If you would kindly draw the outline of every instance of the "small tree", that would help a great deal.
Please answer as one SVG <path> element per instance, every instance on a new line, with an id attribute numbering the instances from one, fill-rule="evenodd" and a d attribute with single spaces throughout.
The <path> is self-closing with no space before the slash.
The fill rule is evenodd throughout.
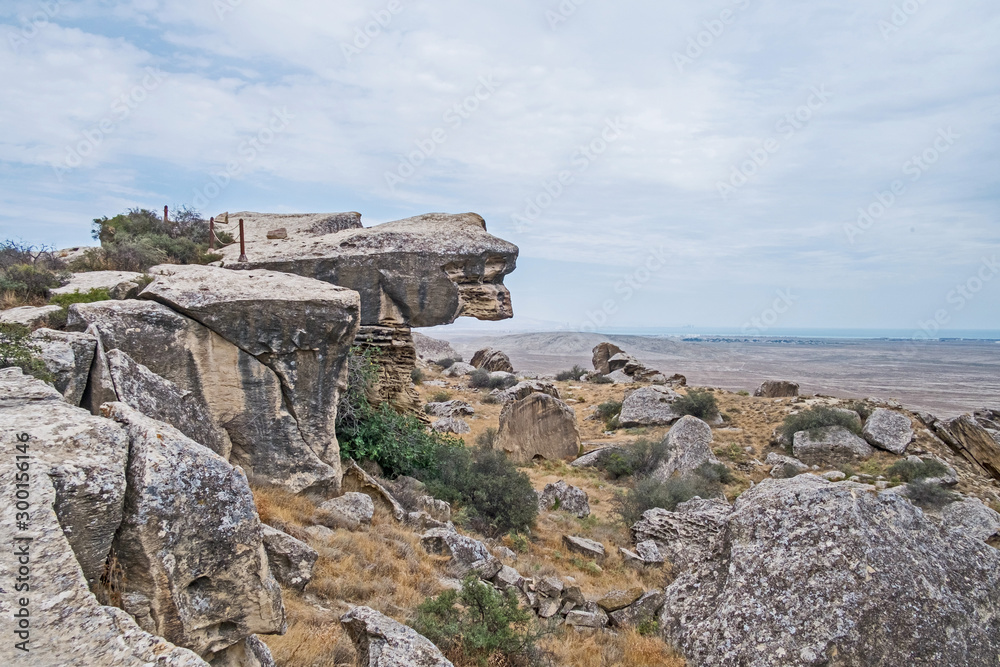
<path id="1" fill-rule="evenodd" d="M 0 323 L 0 368 L 15 367 L 21 368 L 23 372 L 46 381 L 52 381 L 51 376 L 48 372 L 43 361 L 36 356 L 39 350 L 38 346 L 31 341 L 31 330 L 21 324 L 5 323 Z"/>

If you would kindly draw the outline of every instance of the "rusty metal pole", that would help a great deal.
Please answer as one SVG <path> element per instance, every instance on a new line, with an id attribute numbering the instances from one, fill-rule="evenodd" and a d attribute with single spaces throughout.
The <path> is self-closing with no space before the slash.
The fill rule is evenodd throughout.
<path id="1" fill-rule="evenodd" d="M 245 242 L 244 221 L 241 217 L 239 220 L 240 247 L 241 253 L 238 262 L 249 262 L 245 252 Z"/>
<path id="2" fill-rule="evenodd" d="M 168 220 L 168 206 L 164 205 L 163 221 L 165 226 L 167 226 Z"/>
<path id="3" fill-rule="evenodd" d="M 209 251 L 214 250 L 215 233 L 214 232 L 214 217 L 210 217 L 210 226 L 209 247 Z"/>

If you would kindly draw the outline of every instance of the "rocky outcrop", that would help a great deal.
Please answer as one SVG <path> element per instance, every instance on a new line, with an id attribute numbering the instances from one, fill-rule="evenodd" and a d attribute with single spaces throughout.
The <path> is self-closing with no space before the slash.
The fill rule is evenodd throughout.
<path id="1" fill-rule="evenodd" d="M 318 553 L 307 544 L 281 531 L 266 524 L 261 524 L 262 538 L 271 572 L 278 582 L 290 588 L 302 591 L 312 578 L 314 566 L 318 558 Z"/>
<path id="2" fill-rule="evenodd" d="M 91 667 L 95 665 L 112 665 L 126 667 L 206 667 L 207 663 L 192 651 L 179 647 L 142 629 L 122 610 L 100 604 L 91 591 L 67 537 L 66 528 L 54 509 L 60 503 L 52 478 L 36 466 L 33 476 L 27 522 L 30 531 L 19 529 L 16 517 L 18 510 L 13 503 L 0 503 L 0 539 L 7 553 L 0 560 L 0 579 L 8 593 L 0 597 L 0 612 L 7 625 L 4 641 L 0 643 L 0 663 L 7 665 L 27 665 L 71 667 Z M 17 472 L 13 454 L 0 458 L 0 492 L 4 499 L 14 498 Z M 30 565 L 30 594 L 15 591 L 20 549 L 25 549 Z M 14 452 L 8 439 L 13 434 L 5 422 L 0 428 L 5 452 Z M 18 615 L 26 617 L 27 629 L 16 629 Z M 30 451 L 44 442 L 36 436 L 29 441 Z M 30 602 L 23 609 L 18 602 L 22 596 Z M 0 383 L 6 385 L 10 379 L 5 377 Z M 16 433 L 25 427 L 14 425 Z M 62 401 L 57 396 L 51 404 Z"/>
<path id="3" fill-rule="evenodd" d="M 467 422 L 457 417 L 447 417 L 433 421 L 431 428 L 434 432 L 460 435 L 471 433 L 471 428 Z"/>
<path id="4" fill-rule="evenodd" d="M 666 387 L 654 385 L 640 388 L 630 392 L 625 397 L 619 417 L 620 426 L 627 428 L 643 426 L 655 426 L 671 424 L 681 418 L 682 414 L 674 409 L 674 402 L 680 398 L 679 394 Z"/>
<path id="5" fill-rule="evenodd" d="M 359 492 L 370 496 L 376 507 L 380 507 L 391 513 L 397 521 L 403 521 L 407 515 L 406 511 L 387 489 L 374 478 L 366 472 L 354 461 L 350 460 L 345 463 L 342 484 L 343 492 Z"/>
<path id="6" fill-rule="evenodd" d="M 431 363 L 448 359 L 461 361 L 463 356 L 456 352 L 448 341 L 439 340 L 425 335 L 418 332 L 412 332 L 412 338 L 417 358 L 425 362 Z"/>
<path id="7" fill-rule="evenodd" d="M 0 311 L 0 323 L 7 324 L 19 324 L 32 330 L 57 327 L 61 324 L 64 312 L 60 306 L 51 305 L 38 307 L 32 306 L 22 306 Z"/>
<path id="8" fill-rule="evenodd" d="M 799 384 L 789 381 L 769 380 L 762 383 L 754 392 L 754 396 L 766 398 L 776 398 L 795 397 L 799 395 Z"/>
<path id="9" fill-rule="evenodd" d="M 106 354 L 108 368 L 118 400 L 149 417 L 170 424 L 196 442 L 207 447 L 227 460 L 233 447 L 226 431 L 216 425 L 212 419 L 205 404 L 196 400 L 193 394 L 181 391 L 175 384 L 157 375 L 144 366 L 137 363 L 121 350 L 115 349 Z"/>
<path id="10" fill-rule="evenodd" d="M 1000 547 L 1000 513 L 986 506 L 981 500 L 973 498 L 966 498 L 959 502 L 953 502 L 946 505 L 941 512 L 942 524 L 950 529 L 958 530 L 971 538 L 981 540 L 995 546 Z"/>
<path id="11" fill-rule="evenodd" d="M 242 471 L 170 426 L 144 416 L 121 402 L 104 406 L 106 416 L 122 425 L 130 440 L 130 449 L 123 519 L 112 546 L 113 559 L 121 566 L 122 606 L 145 629 L 208 658 L 254 633 L 284 633 L 285 622 L 280 589 L 270 572 L 261 527 L 250 488 Z"/>
<path id="12" fill-rule="evenodd" d="M 475 572 L 483 579 L 491 579 L 498 574 L 502 566 L 500 562 L 482 542 L 460 534 L 451 529 L 445 528 L 434 528 L 423 534 L 420 540 L 427 553 L 452 556 L 448 566 L 452 573 L 458 577 L 464 577 L 471 572 Z"/>
<path id="13" fill-rule="evenodd" d="M 122 519 L 122 510 L 126 492 L 126 465 L 130 440 L 119 426 L 66 403 L 60 393 L 46 384 L 22 373 L 17 367 L 0 370 L 0 432 L 7 461 L 14 462 L 18 443 L 26 445 L 24 455 L 30 457 L 30 473 L 35 480 L 47 476 L 53 480 L 54 496 L 53 508 L 89 586 L 96 590 L 116 532 Z M 13 507 L 12 495 L 5 496 L 3 507 Z"/>
<path id="14" fill-rule="evenodd" d="M 452 400 L 443 402 L 430 402 L 425 405 L 425 413 L 432 416 L 441 417 L 451 417 L 470 416 L 475 414 L 475 410 L 469 403 L 459 400 Z"/>
<path id="15" fill-rule="evenodd" d="M 899 455 L 903 454 L 913 439 L 914 433 L 910 418 L 900 413 L 884 408 L 877 408 L 868 418 L 865 422 L 862 434 L 866 441 L 873 446 Z"/>
<path id="16" fill-rule="evenodd" d="M 665 481 L 676 474 L 684 475 L 691 473 L 707 462 L 717 463 L 711 449 L 713 438 L 711 428 L 706 422 L 687 414 L 673 425 L 666 437 L 668 456 L 653 472 L 652 476 Z"/>
<path id="17" fill-rule="evenodd" d="M 637 627 L 655 620 L 665 601 L 665 593 L 659 589 L 645 593 L 628 606 L 609 612 L 610 625 L 614 627 Z"/>
<path id="18" fill-rule="evenodd" d="M 135 297 L 138 293 L 143 280 L 143 274 L 134 272 L 106 271 L 94 271 L 88 272 L 74 273 L 66 284 L 61 287 L 50 290 L 52 295 L 62 295 L 78 293 L 86 294 L 92 291 L 101 289 L 106 290 L 111 299 L 121 300 Z"/>
<path id="19" fill-rule="evenodd" d="M 984 427 L 978 423 L 976 419 L 968 414 L 948 420 L 934 422 L 934 432 L 957 453 L 995 479 L 1000 480 L 1000 445 Z"/>
<path id="20" fill-rule="evenodd" d="M 553 511 L 558 510 L 567 512 L 580 518 L 584 518 L 590 515 L 590 510 L 587 493 L 582 489 L 569 485 L 565 481 L 561 480 L 555 483 L 547 484 L 539 495 L 539 511 Z"/>
<path id="21" fill-rule="evenodd" d="M 202 324 L 263 364 L 278 376 L 284 400 L 306 444 L 328 465 L 339 471 L 339 449 L 335 433 L 336 404 L 339 388 L 345 384 L 347 353 L 357 333 L 359 314 L 359 299 L 354 292 L 324 282 L 285 273 L 255 270 L 237 272 L 202 266 L 166 266 L 152 268 L 151 273 L 161 275 L 140 294 L 141 298 L 156 301 Z"/>
<path id="22" fill-rule="evenodd" d="M 154 373 L 172 382 L 185 395 L 185 400 L 201 404 L 217 426 L 226 431 L 232 443 L 230 461 L 252 474 L 296 492 L 312 487 L 335 493 L 339 479 L 339 460 L 335 467 L 321 459 L 320 453 L 328 458 L 337 441 L 319 443 L 321 453 L 306 443 L 285 397 L 282 384 L 275 372 L 255 357 L 200 323 L 161 304 L 150 301 L 126 300 L 72 305 L 67 326 L 76 330 L 89 329 L 99 337 L 99 352 L 118 349 Z M 101 364 L 107 360 L 97 359 L 88 390 L 91 394 L 108 393 L 101 380 Z M 99 400 L 118 400 L 109 376 L 111 396 Z M 254 309 L 244 312 L 246 319 L 254 316 Z M 335 403 L 330 403 L 326 409 L 333 412 Z"/>
<path id="23" fill-rule="evenodd" d="M 498 438 L 493 448 L 507 452 L 514 461 L 526 462 L 538 457 L 549 460 L 571 459 L 578 455 L 581 441 L 573 410 L 561 401 L 543 393 L 534 393 L 523 399 L 506 405 L 500 414 Z"/>
<path id="24" fill-rule="evenodd" d="M 623 350 L 614 344 L 607 342 L 602 342 L 593 349 L 593 356 L 592 361 L 594 369 L 601 375 L 607 375 L 613 371 L 609 364 L 609 359 L 614 356 L 623 353 Z"/>
<path id="25" fill-rule="evenodd" d="M 351 638 L 357 653 L 357 666 L 362 667 L 452 667 L 452 663 L 446 659 L 435 645 L 412 629 L 368 607 L 356 607 L 341 617 L 340 622 Z"/>
<path id="26" fill-rule="evenodd" d="M 375 510 L 374 502 L 369 495 L 359 492 L 348 492 L 341 496 L 328 500 L 319 506 L 318 512 L 334 513 L 341 516 L 351 523 L 370 525 L 373 519 Z"/>
<path id="27" fill-rule="evenodd" d="M 62 394 L 67 402 L 75 406 L 80 406 L 87 387 L 96 351 L 97 343 L 96 337 L 85 333 L 57 331 L 43 328 L 35 331 L 31 337 L 32 342 L 37 348 L 37 355 L 43 362 L 48 373 L 52 375 L 55 388 Z"/>
<path id="28" fill-rule="evenodd" d="M 993 664 L 1000 649 L 1000 552 L 979 541 L 953 532 L 945 534 L 904 498 L 888 493 L 876 495 L 863 486 L 847 482 L 833 484 L 808 474 L 787 480 L 767 480 L 741 494 L 718 536 L 710 539 L 709 559 L 683 573 L 668 587 L 660 624 L 667 640 L 677 646 L 692 665 L 872 665 Z"/>
<path id="29" fill-rule="evenodd" d="M 412 333 L 409 327 L 398 325 L 381 326 L 368 325 L 360 327 L 355 339 L 355 344 L 362 349 L 373 352 L 378 360 L 379 372 L 373 391 L 369 396 L 369 401 L 375 406 L 387 401 L 398 409 L 416 411 L 419 407 L 419 396 L 413 385 L 411 373 L 416 364 L 416 355 L 412 340 Z"/>
<path id="30" fill-rule="evenodd" d="M 559 400 L 560 396 L 558 390 L 553 383 L 542 380 L 524 380 L 507 389 L 501 390 L 495 390 L 490 394 L 502 403 L 506 403 L 523 399 L 533 393 L 545 393 Z"/>
<path id="31" fill-rule="evenodd" d="M 507 355 L 501 351 L 490 348 L 484 348 L 476 352 L 470 361 L 471 365 L 478 369 L 484 369 L 490 372 L 500 372 L 513 373 L 514 369 Z"/>
<path id="32" fill-rule="evenodd" d="M 604 562 L 606 555 L 605 547 L 601 543 L 591 539 L 578 536 L 563 535 L 562 541 L 567 550 L 593 560 L 598 563 Z"/>
<path id="33" fill-rule="evenodd" d="M 660 555 L 671 563 L 678 572 L 709 559 L 732 508 L 726 501 L 714 499 L 706 500 L 696 498 L 678 505 L 673 513 L 661 508 L 654 508 L 643 513 L 641 520 L 631 527 L 633 541 L 640 544 L 646 541 L 654 542 Z"/>
<path id="34" fill-rule="evenodd" d="M 842 426 L 829 426 L 795 433 L 793 437 L 793 453 L 796 458 L 809 465 L 836 465 L 864 460 L 873 455 L 874 451 L 867 442 Z"/>
<path id="35" fill-rule="evenodd" d="M 797 459 L 772 452 L 768 454 L 764 464 L 771 466 L 770 476 L 777 478 L 788 478 L 807 471 L 811 468 Z"/>

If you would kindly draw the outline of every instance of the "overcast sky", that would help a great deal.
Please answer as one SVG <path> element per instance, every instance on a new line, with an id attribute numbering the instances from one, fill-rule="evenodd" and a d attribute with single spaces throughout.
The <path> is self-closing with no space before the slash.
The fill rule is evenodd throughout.
<path id="1" fill-rule="evenodd" d="M 207 216 L 223 211 L 361 211 L 366 225 L 433 211 L 481 213 L 492 232 L 520 246 L 519 269 L 508 278 L 518 322 L 575 329 L 684 326 L 745 328 L 762 333 L 805 327 L 1000 329 L 1000 5 L 994 2 L 919 0 L 723 0 L 714 2 L 500 1 L 159 0 L 5 1 L 1 4 L 0 225 L 4 236 L 59 247 L 91 243 L 89 220 L 133 207 L 194 206 Z"/>

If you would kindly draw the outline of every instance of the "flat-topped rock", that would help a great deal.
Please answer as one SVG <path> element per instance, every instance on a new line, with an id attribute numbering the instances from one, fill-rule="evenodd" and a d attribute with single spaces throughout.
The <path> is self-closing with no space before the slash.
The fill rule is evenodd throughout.
<path id="1" fill-rule="evenodd" d="M 44 362 L 47 372 L 52 375 L 55 388 L 62 393 L 66 401 L 72 405 L 79 406 L 87 387 L 97 347 L 97 337 L 83 332 L 67 332 L 42 328 L 37 330 L 31 335 L 32 343 L 38 347 L 38 357 Z"/>
<path id="2" fill-rule="evenodd" d="M 865 422 L 862 434 L 866 441 L 873 446 L 899 455 L 903 454 L 914 437 L 914 433 L 910 418 L 903 414 L 884 408 L 877 408 L 868 418 Z"/>
<path id="3" fill-rule="evenodd" d="M 774 398 L 795 397 L 799 395 L 799 385 L 793 382 L 776 380 L 769 380 L 763 382 L 754 392 L 755 397 Z"/>
<path id="4" fill-rule="evenodd" d="M 622 427 L 654 426 L 671 424 L 684 416 L 674 408 L 674 402 L 680 398 L 679 394 L 664 386 L 653 385 L 639 388 L 627 394 L 623 402 L 619 420 Z"/>
<path id="5" fill-rule="evenodd" d="M 47 306 L 22 306 L 0 311 L 0 323 L 9 324 L 19 324 L 33 330 L 45 327 L 57 326 L 62 318 L 63 310 L 60 306 L 51 305 Z"/>
<path id="6" fill-rule="evenodd" d="M 793 437 L 793 452 L 795 457 L 809 465 L 834 465 L 867 459 L 874 454 L 874 450 L 866 441 L 842 426 L 829 426 L 795 433 Z"/>
<path id="7" fill-rule="evenodd" d="M 61 287 L 50 290 L 52 295 L 61 295 L 77 293 L 86 294 L 93 290 L 102 289 L 107 290 L 110 298 L 119 300 L 133 297 L 138 294 L 142 280 L 143 274 L 135 272 L 117 271 L 95 271 L 74 273 L 66 284 Z"/>

